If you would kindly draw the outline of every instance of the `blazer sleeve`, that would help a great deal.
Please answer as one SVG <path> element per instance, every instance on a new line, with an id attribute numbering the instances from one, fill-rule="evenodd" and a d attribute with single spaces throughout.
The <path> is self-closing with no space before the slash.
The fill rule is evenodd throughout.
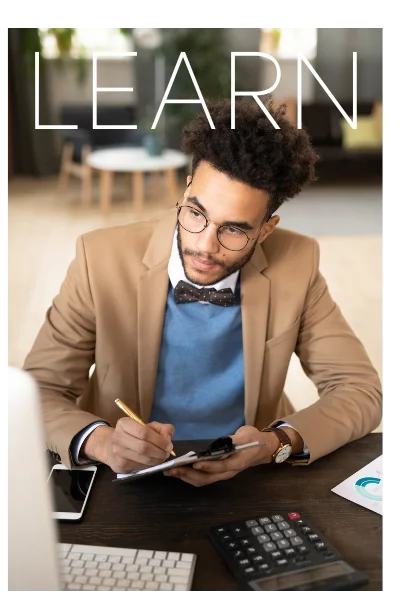
<path id="1" fill-rule="evenodd" d="M 382 392 L 379 378 L 362 344 L 344 318 L 340 310 L 331 297 L 325 280 L 319 270 L 319 245 L 314 239 L 313 268 L 305 303 L 301 318 L 300 327 L 295 351 L 299 358 L 304 371 L 317 387 L 319 398 L 315 403 L 289 416 L 282 416 L 280 420 L 284 420 L 298 431 L 309 448 L 310 456 L 309 460 L 297 460 L 293 457 L 290 462 L 295 465 L 303 465 L 308 464 L 350 442 L 366 435 L 378 426 L 382 417 Z"/>
<path id="2" fill-rule="evenodd" d="M 87 268 L 84 243 L 81 236 L 77 241 L 75 258 L 68 268 L 67 274 L 58 294 L 46 314 L 45 321 L 39 332 L 32 348 L 25 361 L 23 368 L 34 377 L 39 387 L 42 405 L 46 436 L 46 443 L 49 450 L 60 455 L 62 462 L 71 468 L 73 464 L 71 460 L 70 445 L 73 438 L 79 431 L 98 420 L 98 416 L 81 410 L 76 404 L 77 399 L 81 396 L 89 382 L 89 370 L 95 359 L 96 321 Z"/>

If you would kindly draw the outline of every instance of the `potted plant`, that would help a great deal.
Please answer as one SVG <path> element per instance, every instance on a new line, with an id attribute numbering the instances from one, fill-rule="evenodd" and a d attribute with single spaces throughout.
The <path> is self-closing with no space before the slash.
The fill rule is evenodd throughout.
<path id="1" fill-rule="evenodd" d="M 58 50 L 61 57 L 65 57 L 70 55 L 72 48 L 73 42 L 73 38 L 75 34 L 76 30 L 75 28 L 48 28 L 48 33 L 54 36 L 56 40 Z"/>

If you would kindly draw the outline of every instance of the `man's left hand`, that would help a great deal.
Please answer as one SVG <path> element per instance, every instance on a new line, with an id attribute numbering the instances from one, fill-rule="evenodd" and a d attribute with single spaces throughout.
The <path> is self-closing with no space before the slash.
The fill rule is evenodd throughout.
<path id="1" fill-rule="evenodd" d="M 163 475 L 177 477 L 184 481 L 197 487 L 199 487 L 234 477 L 240 472 L 250 467 L 271 462 L 271 458 L 279 443 L 275 435 L 268 432 L 261 432 L 253 426 L 241 426 L 232 437 L 233 445 L 242 445 L 257 441 L 264 445 L 249 448 L 218 461 L 201 461 L 195 464 L 191 467 L 180 467 L 165 471 Z"/>

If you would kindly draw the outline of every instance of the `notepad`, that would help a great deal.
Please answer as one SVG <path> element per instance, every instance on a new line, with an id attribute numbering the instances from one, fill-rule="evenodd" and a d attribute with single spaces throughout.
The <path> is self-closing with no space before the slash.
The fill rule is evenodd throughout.
<path id="1" fill-rule="evenodd" d="M 113 482 L 123 482 L 135 480 L 176 467 L 189 465 L 206 460 L 220 460 L 227 456 L 231 455 L 249 448 L 263 445 L 262 443 L 256 442 L 252 442 L 247 444 L 234 446 L 232 442 L 232 438 L 219 438 L 210 444 L 208 448 L 200 452 L 191 451 L 181 456 L 157 465 L 143 469 L 137 470 L 131 473 L 125 474 L 117 474 L 116 479 L 113 479 Z"/>

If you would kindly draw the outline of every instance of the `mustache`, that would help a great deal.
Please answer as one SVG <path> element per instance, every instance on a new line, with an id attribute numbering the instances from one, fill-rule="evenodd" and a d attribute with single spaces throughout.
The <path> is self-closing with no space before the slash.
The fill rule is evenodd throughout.
<path id="1" fill-rule="evenodd" d="M 224 263 L 216 260 L 212 258 L 205 256 L 201 254 L 188 249 L 184 249 L 183 254 L 187 256 L 191 256 L 200 260 L 202 260 L 211 264 L 216 265 L 223 267 L 224 267 Z"/>

